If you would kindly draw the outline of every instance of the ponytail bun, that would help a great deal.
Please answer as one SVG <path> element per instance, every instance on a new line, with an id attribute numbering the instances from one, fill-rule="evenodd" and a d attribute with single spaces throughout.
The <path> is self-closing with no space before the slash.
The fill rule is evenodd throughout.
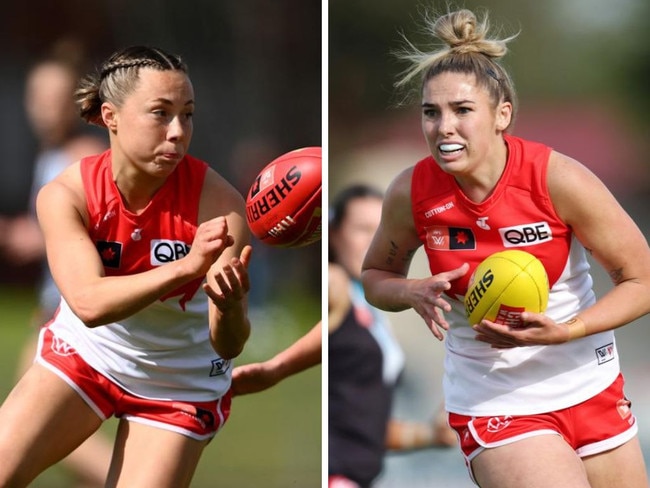
<path id="1" fill-rule="evenodd" d="M 480 20 L 471 10 L 461 9 L 435 18 L 431 17 L 428 13 L 424 16 L 425 31 L 436 40 L 437 48 L 431 51 L 422 51 L 404 37 L 405 47 L 396 53 L 397 57 L 411 65 L 401 74 L 394 86 L 404 88 L 418 77 L 421 81 L 417 95 L 421 95 L 424 84 L 438 75 L 446 72 L 473 75 L 477 84 L 488 90 L 494 106 L 503 101 L 513 104 L 513 119 L 516 112 L 516 95 L 512 81 L 506 70 L 499 64 L 499 60 L 508 52 L 507 43 L 514 39 L 518 34 L 505 38 L 489 37 L 490 25 L 487 11 Z"/>
<path id="2" fill-rule="evenodd" d="M 482 54 L 491 58 L 502 58 L 507 52 L 506 40 L 492 39 L 487 38 L 489 30 L 489 22 L 487 14 L 480 22 L 472 11 L 464 9 L 439 17 L 432 25 L 432 32 L 434 36 L 450 47 L 448 51 L 459 54 L 468 53 Z"/>

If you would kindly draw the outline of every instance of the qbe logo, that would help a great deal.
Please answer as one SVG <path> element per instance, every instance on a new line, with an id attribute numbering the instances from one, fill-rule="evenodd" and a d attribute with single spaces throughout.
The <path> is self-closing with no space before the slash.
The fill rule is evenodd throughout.
<path id="1" fill-rule="evenodd" d="M 535 245 L 550 241 L 553 239 L 551 228 L 547 222 L 537 222 L 499 229 L 504 247 L 508 248 Z"/>
<path id="2" fill-rule="evenodd" d="M 159 239 L 151 241 L 150 261 L 152 266 L 158 266 L 183 258 L 189 253 L 191 246 L 182 241 Z"/>

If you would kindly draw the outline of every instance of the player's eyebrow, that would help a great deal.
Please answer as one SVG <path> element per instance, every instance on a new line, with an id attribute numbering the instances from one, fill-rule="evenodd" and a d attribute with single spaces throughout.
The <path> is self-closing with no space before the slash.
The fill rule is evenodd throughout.
<path id="1" fill-rule="evenodd" d="M 168 99 L 163 97 L 159 97 L 159 98 L 154 99 L 153 98 L 152 103 L 161 103 L 167 105 L 173 105 L 172 101 Z M 193 99 L 190 99 L 184 103 L 185 106 L 191 105 L 195 104 Z"/>
<path id="2" fill-rule="evenodd" d="M 472 100 L 466 99 L 461 99 L 463 100 L 453 101 L 448 103 L 449 105 L 454 106 L 458 106 L 466 104 L 475 104 L 476 102 Z M 437 104 L 429 102 L 424 102 L 420 105 L 424 108 L 435 108 L 439 106 L 439 104 Z"/>

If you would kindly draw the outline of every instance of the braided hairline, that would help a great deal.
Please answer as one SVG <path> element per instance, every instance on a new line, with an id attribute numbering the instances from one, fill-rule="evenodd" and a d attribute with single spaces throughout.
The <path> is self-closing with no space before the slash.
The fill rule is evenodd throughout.
<path id="1" fill-rule="evenodd" d="M 75 94 L 81 117 L 89 123 L 105 127 L 101 113 L 101 107 L 104 102 L 109 101 L 119 107 L 138 82 L 140 68 L 151 68 L 162 71 L 180 71 L 187 74 L 187 66 L 178 55 L 168 53 L 160 49 L 144 46 L 134 46 L 115 53 L 94 72 L 82 78 Z"/>
<path id="2" fill-rule="evenodd" d="M 160 70 L 180 70 L 186 72 L 187 68 L 179 56 L 167 53 L 157 48 L 145 47 L 134 47 L 108 60 L 103 65 L 100 74 L 101 81 L 110 74 L 118 70 L 123 69 L 149 67 Z"/>
<path id="3" fill-rule="evenodd" d="M 103 79 L 110 74 L 120 69 L 126 69 L 136 67 L 140 68 L 143 67 L 151 67 L 159 69 L 166 69 L 159 61 L 150 59 L 135 59 L 133 60 L 122 60 L 106 63 L 102 68 L 100 75 L 100 79 Z"/>

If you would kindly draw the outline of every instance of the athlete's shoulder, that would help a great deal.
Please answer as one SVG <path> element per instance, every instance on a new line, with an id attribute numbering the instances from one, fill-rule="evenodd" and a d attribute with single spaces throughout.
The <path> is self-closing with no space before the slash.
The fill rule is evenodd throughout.
<path id="1" fill-rule="evenodd" d="M 65 190 L 74 192 L 79 191 L 83 193 L 82 173 L 81 166 L 81 161 L 77 161 L 72 163 L 65 168 L 55 177 L 49 182 L 42 187 L 41 191 L 49 192 Z"/>
<path id="2" fill-rule="evenodd" d="M 540 158 L 547 161 L 552 151 L 552 147 L 540 142 L 515 136 L 510 134 L 504 134 L 504 139 L 508 147 L 510 153 L 516 156 L 520 156 L 522 159 L 527 160 Z"/>
<path id="3" fill-rule="evenodd" d="M 229 202 L 244 205 L 244 197 L 235 187 L 235 186 L 222 175 L 214 169 L 210 167 L 208 167 L 205 174 L 205 178 L 203 186 L 203 193 L 209 193 Z"/>
<path id="4" fill-rule="evenodd" d="M 231 215 L 237 215 L 245 219 L 245 201 L 243 195 L 223 176 L 210 166 L 205 169 L 205 175 L 202 183 L 200 207 L 200 222 L 208 220 L 216 216 Z"/>
<path id="5" fill-rule="evenodd" d="M 406 196 L 410 196 L 411 190 L 411 186 L 413 179 L 413 175 L 415 170 L 415 166 L 411 166 L 399 172 L 390 183 L 386 192 L 386 198 L 390 199 L 399 196 L 403 197 Z"/>
<path id="6" fill-rule="evenodd" d="M 553 151 L 549 159 L 549 167 L 547 176 L 549 192 L 554 203 L 559 209 L 573 208 L 579 202 L 583 202 L 586 208 L 593 208 L 594 202 L 606 202 L 613 198 L 610 192 L 602 181 L 590 169 L 580 162 L 559 152 Z"/>
<path id="7" fill-rule="evenodd" d="M 42 186 L 37 195 L 36 202 L 37 213 L 41 216 L 52 211 L 55 213 L 60 212 L 65 208 L 74 208 L 79 215 L 85 215 L 85 207 L 86 201 L 84 187 L 81 175 L 80 166 L 80 161 L 72 164 L 65 169 L 51 181 Z"/>

